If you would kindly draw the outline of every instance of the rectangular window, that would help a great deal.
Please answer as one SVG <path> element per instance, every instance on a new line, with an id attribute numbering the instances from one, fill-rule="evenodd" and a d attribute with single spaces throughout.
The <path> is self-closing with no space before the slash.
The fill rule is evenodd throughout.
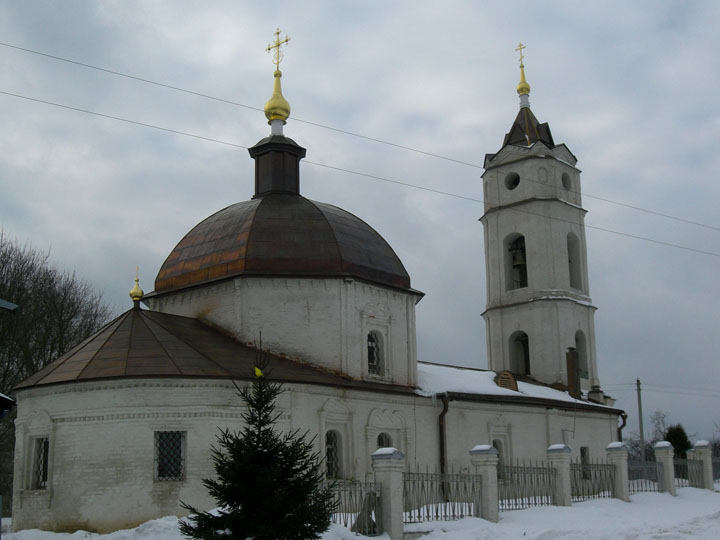
<path id="1" fill-rule="evenodd" d="M 582 478 L 585 480 L 589 480 L 591 477 L 591 473 L 590 458 L 589 447 L 584 446 L 580 448 L 580 453 L 582 472 Z"/>
<path id="2" fill-rule="evenodd" d="M 49 439 L 48 437 L 34 439 L 34 462 L 32 488 L 35 489 L 46 489 L 47 485 L 48 475 L 49 451 Z"/>
<path id="3" fill-rule="evenodd" d="M 155 443 L 155 479 L 161 481 L 175 481 L 184 479 L 185 443 L 185 432 L 177 431 L 157 431 L 154 433 Z"/>

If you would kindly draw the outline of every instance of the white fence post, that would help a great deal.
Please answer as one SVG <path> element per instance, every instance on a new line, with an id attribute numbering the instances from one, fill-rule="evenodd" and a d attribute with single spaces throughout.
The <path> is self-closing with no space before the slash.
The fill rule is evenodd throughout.
<path id="1" fill-rule="evenodd" d="M 712 451 L 710 443 L 706 440 L 696 441 L 694 446 L 695 454 L 698 459 L 702 461 L 702 488 L 712 490 L 714 490 L 714 484 L 712 466 Z"/>
<path id="2" fill-rule="evenodd" d="M 474 467 L 477 474 L 481 476 L 481 492 L 480 509 L 475 508 L 476 516 L 492 522 L 499 522 L 498 478 L 497 474 L 498 458 L 498 450 L 491 445 L 478 445 L 469 451 L 471 463 Z"/>
<path id="3" fill-rule="evenodd" d="M 662 463 L 663 474 L 662 483 L 663 487 L 663 491 L 669 492 L 672 496 L 676 495 L 674 464 L 674 450 L 670 442 L 666 441 L 657 441 L 654 446 L 654 450 L 656 461 Z"/>
<path id="4" fill-rule="evenodd" d="M 555 492 L 553 498 L 553 502 L 555 506 L 571 506 L 572 502 L 571 495 L 572 495 L 571 478 L 571 450 L 566 444 L 553 444 L 547 450 L 547 459 L 550 464 L 556 471 L 555 484 Z"/>
<path id="5" fill-rule="evenodd" d="M 630 503 L 629 492 L 628 463 L 628 450 L 624 443 L 620 442 L 614 442 L 607 445 L 606 452 L 608 463 L 614 466 L 614 494 L 615 498 L 622 500 Z"/>
<path id="6" fill-rule="evenodd" d="M 371 455 L 372 465 L 375 476 L 375 481 L 380 487 L 381 492 L 380 501 L 380 520 L 381 532 L 387 533 L 392 540 L 403 540 L 404 531 L 403 524 L 403 480 L 402 476 L 405 469 L 405 456 L 398 450 L 394 448 L 381 448 Z"/>

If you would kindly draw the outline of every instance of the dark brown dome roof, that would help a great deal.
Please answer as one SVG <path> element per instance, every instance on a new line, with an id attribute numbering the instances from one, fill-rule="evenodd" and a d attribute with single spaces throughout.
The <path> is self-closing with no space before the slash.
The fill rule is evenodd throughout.
<path id="1" fill-rule="evenodd" d="M 352 214 L 334 206 L 309 200 L 297 194 L 269 193 L 252 200 L 235 204 L 216 213 L 195 226 L 177 245 L 161 267 L 155 282 L 155 293 L 162 293 L 229 277 L 243 275 L 329 277 L 348 276 L 395 288 L 410 289 L 410 279 L 402 263 L 388 243 L 370 226 Z"/>

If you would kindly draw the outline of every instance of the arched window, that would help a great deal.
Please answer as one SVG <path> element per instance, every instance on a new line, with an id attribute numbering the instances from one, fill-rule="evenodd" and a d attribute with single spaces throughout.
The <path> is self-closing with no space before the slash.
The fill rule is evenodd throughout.
<path id="1" fill-rule="evenodd" d="M 512 235 L 505 239 L 505 256 L 506 278 L 506 289 L 511 290 L 526 287 L 528 286 L 528 278 L 525 239 L 523 235 Z"/>
<path id="2" fill-rule="evenodd" d="M 385 433 L 386 432 L 381 432 L 377 438 L 377 448 L 388 448 L 393 447 L 392 440 L 389 434 Z"/>
<path id="3" fill-rule="evenodd" d="M 577 352 L 578 365 L 579 377 L 585 379 L 589 378 L 589 372 L 586 339 L 584 333 L 580 330 L 578 330 L 575 335 L 575 348 Z"/>
<path id="4" fill-rule="evenodd" d="M 379 333 L 375 331 L 371 331 L 367 337 L 368 363 L 368 374 L 380 376 L 384 375 L 383 355 L 382 346 L 382 339 Z"/>
<path id="5" fill-rule="evenodd" d="M 326 431 L 325 442 L 326 477 L 333 479 L 341 478 L 341 436 L 336 430 L 331 430 L 327 432 Z"/>
<path id="6" fill-rule="evenodd" d="M 524 375 L 530 374 L 530 364 L 529 339 L 526 333 L 521 331 L 517 331 L 510 336 L 509 344 L 510 354 L 510 370 L 512 373 Z"/>
<path id="7" fill-rule="evenodd" d="M 567 248 L 569 272 L 569 283 L 571 288 L 579 289 L 583 289 L 580 261 L 580 246 L 578 238 L 572 233 L 567 234 Z"/>
<path id="8" fill-rule="evenodd" d="M 506 471 L 504 467 L 505 463 L 502 440 L 501 442 L 499 439 L 494 439 L 492 442 L 492 446 L 496 449 L 498 453 L 497 474 L 498 480 L 504 480 L 506 477 Z"/>

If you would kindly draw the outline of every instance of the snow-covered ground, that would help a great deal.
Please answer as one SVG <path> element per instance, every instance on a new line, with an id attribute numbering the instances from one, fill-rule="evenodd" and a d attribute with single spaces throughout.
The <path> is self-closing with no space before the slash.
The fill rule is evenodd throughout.
<path id="1" fill-rule="evenodd" d="M 617 540 L 621 539 L 644 540 L 656 539 L 671 540 L 720 540 L 720 493 L 691 488 L 678 489 L 677 498 L 667 494 L 645 493 L 632 495 L 632 504 L 609 499 L 579 503 L 567 508 L 547 507 L 501 513 L 500 522 L 496 524 L 473 518 L 452 522 L 438 522 L 419 524 L 406 527 L 406 531 L 422 531 L 428 533 L 420 537 L 424 540 L 475 540 L 479 539 L 500 540 Z M 73 534 L 51 533 L 34 530 L 3 534 L 2 540 L 56 540 L 77 539 L 110 540 L 184 540 L 177 528 L 177 518 L 168 517 L 148 522 L 136 528 L 103 535 L 94 534 L 81 531 Z M 361 540 L 368 537 L 358 536 L 343 528 L 335 525 L 323 536 L 323 540 Z"/>

